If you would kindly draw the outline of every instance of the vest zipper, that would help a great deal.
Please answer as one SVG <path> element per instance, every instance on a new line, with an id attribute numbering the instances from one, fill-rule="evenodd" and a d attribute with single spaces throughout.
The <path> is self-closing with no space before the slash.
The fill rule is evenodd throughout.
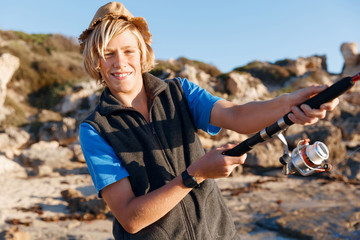
<path id="1" fill-rule="evenodd" d="M 181 204 L 182 209 L 185 219 L 187 232 L 188 232 L 190 239 L 195 240 L 196 240 L 193 228 L 192 228 L 190 220 L 186 210 L 185 205 L 183 201 L 180 201 L 180 206 Z M 157 139 L 156 140 L 160 147 L 164 158 L 169 168 L 173 171 L 174 177 L 175 175 L 174 171 L 175 172 L 172 168 L 171 164 L 169 163 L 165 154 L 162 146 L 159 139 L 158 138 L 155 129 L 151 123 L 149 123 L 149 127 L 150 127 L 155 139 Z"/>
<path id="2" fill-rule="evenodd" d="M 171 168 L 172 172 L 172 173 L 175 177 L 175 171 L 169 162 L 164 151 L 164 149 L 158 137 L 155 129 L 152 123 L 151 111 L 153 106 L 153 104 L 151 104 L 149 110 L 149 121 L 148 123 L 144 117 L 143 117 L 145 121 L 148 125 L 158 144 L 161 149 L 162 154 L 170 170 Z M 182 199 L 180 202 L 180 203 L 185 219 L 186 224 L 186 228 L 189 235 L 189 238 L 192 240 L 196 240 L 195 234 L 189 217 L 186 209 L 185 204 Z"/>
<path id="3" fill-rule="evenodd" d="M 180 201 L 180 204 L 184 213 L 185 221 L 186 223 L 186 227 L 188 231 L 187 231 L 189 235 L 189 238 L 192 239 L 196 240 L 194 231 L 191 225 L 191 223 L 185 207 L 185 205 L 183 201 Z"/>
<path id="4" fill-rule="evenodd" d="M 171 175 L 172 173 L 175 177 L 175 171 L 169 162 L 164 151 L 164 149 L 158 137 L 155 129 L 153 125 L 150 120 L 149 124 L 148 122 L 148 126 L 149 126 L 154 137 L 161 150 L 161 152 L 167 165 L 168 165 L 169 170 L 171 170 Z"/>

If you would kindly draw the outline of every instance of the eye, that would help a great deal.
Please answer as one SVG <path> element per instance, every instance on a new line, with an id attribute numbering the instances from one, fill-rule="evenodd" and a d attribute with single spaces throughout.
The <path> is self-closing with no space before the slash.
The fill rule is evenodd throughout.
<path id="1" fill-rule="evenodd" d="M 113 56 L 113 53 L 112 52 L 108 52 L 104 54 L 105 59 L 109 58 Z"/>

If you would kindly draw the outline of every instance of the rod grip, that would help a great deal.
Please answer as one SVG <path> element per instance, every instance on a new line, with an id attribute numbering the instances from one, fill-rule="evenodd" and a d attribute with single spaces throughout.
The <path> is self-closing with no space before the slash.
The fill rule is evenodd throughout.
<path id="1" fill-rule="evenodd" d="M 341 95 L 353 86 L 355 82 L 352 79 L 352 77 L 345 77 L 332 85 L 323 91 L 299 105 L 306 104 L 315 109 L 319 109 L 322 104 L 332 101 L 332 100 Z M 289 112 L 283 117 L 285 122 L 288 126 L 292 125 L 293 123 L 288 117 L 288 115 L 293 112 Z"/>

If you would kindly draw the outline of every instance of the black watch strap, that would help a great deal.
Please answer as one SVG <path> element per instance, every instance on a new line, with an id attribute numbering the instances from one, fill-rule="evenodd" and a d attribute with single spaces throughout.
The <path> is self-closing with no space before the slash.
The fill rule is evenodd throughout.
<path id="1" fill-rule="evenodd" d="M 198 187 L 199 185 L 196 180 L 195 177 L 194 177 L 190 175 L 189 174 L 187 170 L 186 170 L 181 174 L 183 182 L 186 187 L 191 188 Z"/>

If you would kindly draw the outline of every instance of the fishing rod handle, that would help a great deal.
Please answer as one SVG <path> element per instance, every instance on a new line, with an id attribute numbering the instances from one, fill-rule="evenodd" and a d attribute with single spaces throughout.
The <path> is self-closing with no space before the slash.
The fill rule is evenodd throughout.
<path id="1" fill-rule="evenodd" d="M 299 105 L 297 106 L 299 107 L 303 104 L 305 104 L 315 109 L 319 109 L 322 104 L 329 102 L 341 95 L 349 89 L 355 84 L 352 77 L 346 77 L 338 81 L 329 87 L 312 98 L 311 98 Z M 288 116 L 288 115 L 293 112 L 288 112 L 283 118 L 285 122 L 288 126 L 290 126 L 295 123 L 290 120 Z"/>
<path id="2" fill-rule="evenodd" d="M 253 136 L 245 140 L 233 148 L 222 153 L 225 155 L 232 156 L 240 156 L 246 153 L 251 150 L 253 146 L 266 140 L 270 138 L 281 131 L 294 124 L 288 117 L 288 115 L 293 112 L 289 112 L 276 122 L 257 133 Z M 345 92 L 353 86 L 358 79 L 354 79 L 354 77 L 359 75 L 359 73 L 353 77 L 346 77 L 340 80 L 315 96 L 299 105 L 306 104 L 313 108 L 317 109 L 323 104 L 331 101 Z"/>

